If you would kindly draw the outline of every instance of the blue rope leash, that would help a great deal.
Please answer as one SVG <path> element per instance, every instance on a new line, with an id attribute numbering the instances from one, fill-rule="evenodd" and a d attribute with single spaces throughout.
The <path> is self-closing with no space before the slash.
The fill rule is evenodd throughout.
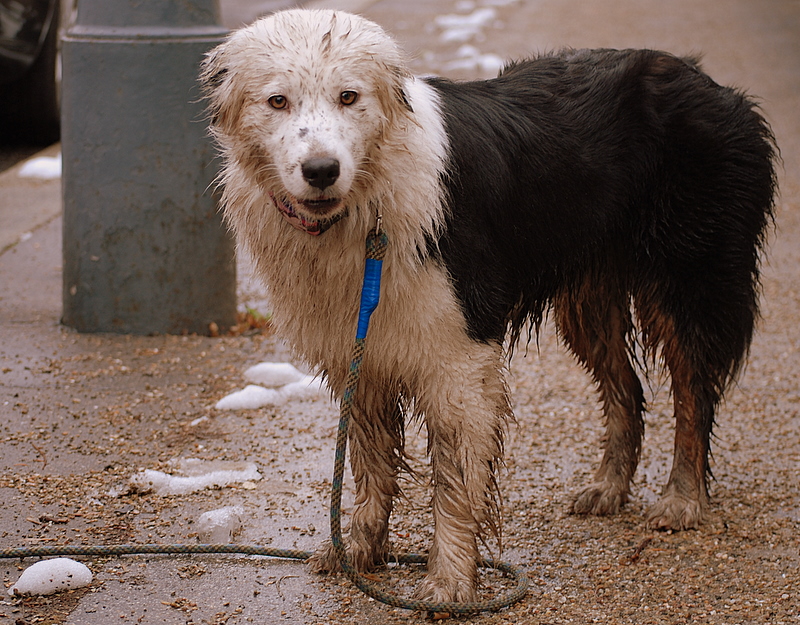
<path id="1" fill-rule="evenodd" d="M 516 578 L 517 586 L 506 594 L 488 601 L 458 603 L 454 602 L 436 602 L 408 599 L 386 591 L 369 581 L 352 567 L 343 544 L 341 521 L 341 505 L 345 459 L 349 424 L 362 364 L 370 318 L 379 303 L 382 264 L 388 244 L 388 237 L 378 227 L 369 233 L 366 244 L 367 255 L 355 343 L 340 411 L 331 494 L 330 520 L 332 544 L 345 575 L 365 594 L 388 605 L 406 609 L 457 615 L 498 610 L 516 603 L 526 595 L 528 588 L 527 577 L 522 569 L 508 563 L 484 559 L 477 564 L 484 568 L 493 568 Z M 248 545 L 178 544 L 167 545 L 150 544 L 144 545 L 48 546 L 0 549 L 0 559 L 55 556 L 109 556 L 149 554 L 219 554 L 226 553 L 264 556 L 288 559 L 307 560 L 314 552 Z M 388 561 L 403 564 L 426 564 L 428 557 L 417 553 L 389 557 Z"/>

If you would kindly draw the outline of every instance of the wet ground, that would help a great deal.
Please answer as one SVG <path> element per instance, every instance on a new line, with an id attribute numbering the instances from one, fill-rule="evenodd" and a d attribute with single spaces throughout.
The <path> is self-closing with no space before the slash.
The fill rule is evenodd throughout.
<path id="1" fill-rule="evenodd" d="M 719 412 L 714 449 L 711 517 L 699 530 L 679 533 L 650 532 L 643 527 L 644 510 L 655 501 L 671 462 L 672 426 L 667 383 L 656 375 L 651 381 L 645 446 L 633 499 L 619 516 L 603 519 L 568 516 L 569 493 L 587 481 L 599 459 L 600 413 L 588 379 L 545 329 L 540 343 L 514 358 L 512 384 L 518 425 L 511 429 L 502 487 L 504 498 L 504 558 L 526 567 L 533 586 L 524 602 L 498 613 L 460 619 L 470 623 L 643 623 L 800 624 L 800 250 L 800 4 L 789 0 L 697 2 L 539 0 L 534 2 L 387 1 L 362 4 L 364 13 L 394 33 L 414 56 L 414 71 L 472 78 L 493 72 L 494 60 L 562 46 L 658 47 L 681 53 L 703 52 L 707 71 L 719 82 L 741 86 L 759 95 L 783 153 L 778 217 L 764 269 L 763 319 L 745 373 Z M 60 326 L 60 223 L 57 206 L 0 256 L 0 535 L 1 546 L 197 541 L 194 525 L 202 512 L 229 506 L 244 508 L 238 542 L 313 549 L 327 534 L 327 503 L 337 410 L 324 400 L 294 402 L 276 409 L 219 411 L 215 401 L 246 384 L 242 371 L 256 362 L 290 359 L 279 339 L 254 328 L 223 338 L 80 335 Z M 0 623 L 359 623 L 408 623 L 424 616 L 385 607 L 363 597 L 343 579 L 311 577 L 302 565 L 240 556 L 86 558 L 96 578 L 91 587 L 45 598 L 1 599 Z M 170 471 L 175 458 L 197 458 L 214 463 L 254 461 L 262 478 L 186 495 L 161 496 L 131 489 L 129 479 L 142 468 Z M 430 536 L 427 489 L 410 481 L 391 530 L 397 551 L 423 550 Z M 15 198 L 51 203 L 58 194 L 58 182 L 29 183 Z M 496 13 L 460 35 L 443 15 L 467 15 L 491 7 Z M 241 302 L 266 313 L 264 300 L 250 281 L 241 280 Z M 388 584 L 409 590 L 421 573 L 406 569 L 391 572 Z M 0 561 L 4 585 L 10 586 L 29 562 Z M 419 458 L 416 467 L 424 477 L 424 432 L 411 431 L 408 442 Z M 0 191 L 0 213 L 27 209 L 9 194 Z M 487 595 L 504 582 L 488 576 Z"/>

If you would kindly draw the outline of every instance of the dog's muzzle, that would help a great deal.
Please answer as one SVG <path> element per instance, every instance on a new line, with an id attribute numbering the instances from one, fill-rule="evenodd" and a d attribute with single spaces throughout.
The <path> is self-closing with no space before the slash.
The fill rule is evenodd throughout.
<path id="1" fill-rule="evenodd" d="M 346 210 L 328 219 L 314 220 L 309 220 L 297 213 L 291 203 L 278 198 L 270 192 L 270 197 L 277 208 L 289 224 L 295 228 L 313 236 L 317 236 L 322 234 L 346 215 Z"/>

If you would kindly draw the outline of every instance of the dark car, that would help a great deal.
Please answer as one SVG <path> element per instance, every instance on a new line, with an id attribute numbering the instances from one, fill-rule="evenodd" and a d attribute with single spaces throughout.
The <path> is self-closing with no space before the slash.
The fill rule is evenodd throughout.
<path id="1" fill-rule="evenodd" d="M 0 0 L 0 143 L 20 143 L 48 144 L 59 140 L 59 26 L 62 0 Z"/>

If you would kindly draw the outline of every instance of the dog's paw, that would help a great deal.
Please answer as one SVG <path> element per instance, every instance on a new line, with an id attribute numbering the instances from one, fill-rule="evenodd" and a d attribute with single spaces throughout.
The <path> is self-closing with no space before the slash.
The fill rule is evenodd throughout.
<path id="1" fill-rule="evenodd" d="M 310 568 L 313 573 L 321 574 L 330 573 L 336 573 L 341 571 L 341 566 L 337 555 L 330 540 L 325 540 L 307 561 Z"/>
<path id="2" fill-rule="evenodd" d="M 705 505 L 699 500 L 675 493 L 668 493 L 663 496 L 649 512 L 647 520 L 647 528 L 658 530 L 678 530 L 695 529 L 700 525 L 704 517 Z"/>
<path id="3" fill-rule="evenodd" d="M 347 554 L 349 559 L 356 571 L 361 572 L 367 572 L 386 562 L 387 556 L 384 550 L 377 550 L 358 544 L 346 537 L 344 541 Z M 340 561 L 331 541 L 327 539 L 307 561 L 313 573 L 337 573 L 342 570 Z"/>
<path id="4" fill-rule="evenodd" d="M 609 480 L 599 481 L 595 482 L 586 487 L 573 496 L 570 508 L 570 513 L 577 514 L 609 515 L 617 513 L 628 498 L 628 490 Z"/>
<path id="5" fill-rule="evenodd" d="M 413 595 L 414 599 L 439 603 L 442 602 L 474 602 L 478 600 L 477 589 L 477 584 L 465 579 L 446 578 L 429 574 L 417 588 Z"/>

